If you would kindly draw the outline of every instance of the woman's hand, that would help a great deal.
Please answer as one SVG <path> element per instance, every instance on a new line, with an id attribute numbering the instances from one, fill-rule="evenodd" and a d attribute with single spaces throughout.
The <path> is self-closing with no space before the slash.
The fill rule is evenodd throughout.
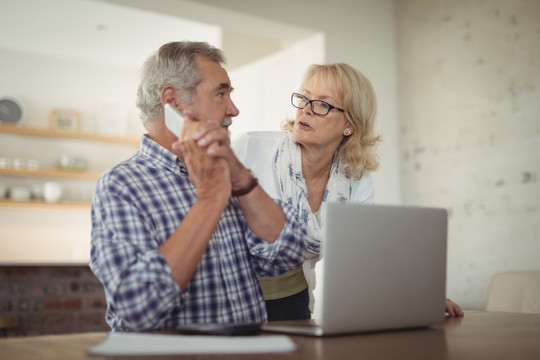
<path id="1" fill-rule="evenodd" d="M 445 301 L 445 310 L 449 315 L 450 316 L 454 317 L 456 316 L 460 317 L 464 316 L 464 312 L 461 310 L 460 306 L 455 303 L 454 302 L 447 298 Z"/>

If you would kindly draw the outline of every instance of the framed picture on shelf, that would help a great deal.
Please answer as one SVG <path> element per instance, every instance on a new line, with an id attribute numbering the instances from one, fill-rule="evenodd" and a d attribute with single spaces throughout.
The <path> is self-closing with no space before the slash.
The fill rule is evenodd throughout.
<path id="1" fill-rule="evenodd" d="M 80 115 L 78 111 L 67 109 L 52 109 L 50 115 L 50 125 L 51 129 L 56 130 L 62 131 L 77 132 L 80 130 Z"/>

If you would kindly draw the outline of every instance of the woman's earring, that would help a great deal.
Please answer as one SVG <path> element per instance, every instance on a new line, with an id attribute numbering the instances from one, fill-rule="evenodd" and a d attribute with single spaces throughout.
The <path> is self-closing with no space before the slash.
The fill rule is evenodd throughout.
<path id="1" fill-rule="evenodd" d="M 351 134 L 350 130 L 345 130 L 344 134 L 345 136 L 349 136 Z"/>

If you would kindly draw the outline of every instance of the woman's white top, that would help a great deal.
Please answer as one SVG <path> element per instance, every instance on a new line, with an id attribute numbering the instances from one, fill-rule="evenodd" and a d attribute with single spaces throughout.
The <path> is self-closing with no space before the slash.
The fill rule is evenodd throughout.
<path id="1" fill-rule="evenodd" d="M 232 147 L 236 155 L 246 168 L 250 169 L 258 179 L 260 185 L 271 198 L 287 201 L 298 208 L 300 217 L 305 218 L 308 236 L 306 240 L 309 249 L 303 269 L 310 291 L 310 299 L 315 285 L 314 266 L 319 257 L 319 243 L 324 240 L 324 223 L 326 207 L 326 202 L 334 201 L 373 204 L 373 186 L 370 174 L 366 172 L 359 180 L 347 178 L 337 171 L 337 164 L 335 160 L 332 168 L 325 195 L 319 211 L 313 214 L 307 202 L 307 192 L 301 170 L 301 164 L 300 149 L 289 132 L 278 132 L 262 131 L 240 134 L 232 143 Z M 311 299 L 311 309 L 313 310 Z"/>

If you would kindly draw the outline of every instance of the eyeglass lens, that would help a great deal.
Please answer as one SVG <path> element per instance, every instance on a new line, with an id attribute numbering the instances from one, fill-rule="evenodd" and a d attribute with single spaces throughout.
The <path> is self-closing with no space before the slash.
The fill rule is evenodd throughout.
<path id="1" fill-rule="evenodd" d="M 293 106 L 298 107 L 296 108 L 302 109 L 309 103 L 311 103 L 311 109 L 315 114 L 320 115 L 327 115 L 332 107 L 329 104 L 323 101 L 319 100 L 310 100 L 303 95 L 294 93 L 292 96 L 292 102 Z"/>

